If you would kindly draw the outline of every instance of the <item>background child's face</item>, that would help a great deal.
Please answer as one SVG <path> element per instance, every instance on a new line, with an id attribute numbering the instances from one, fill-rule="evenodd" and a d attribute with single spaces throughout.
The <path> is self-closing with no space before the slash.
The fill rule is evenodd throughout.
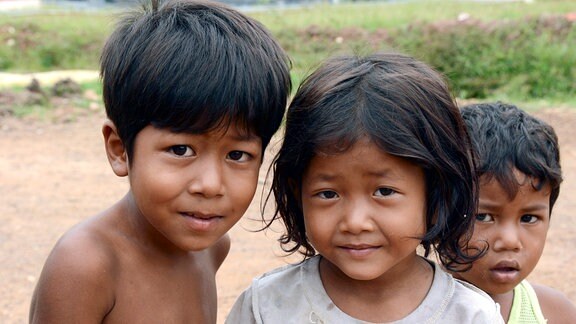
<path id="1" fill-rule="evenodd" d="M 261 139 L 255 136 L 249 137 L 242 136 L 232 125 L 227 130 L 202 134 L 175 133 L 150 126 L 146 127 L 137 135 L 134 148 L 134 159 L 130 165 L 129 174 L 132 194 L 142 216 L 159 232 L 168 240 L 182 250 L 197 251 L 211 246 L 227 232 L 241 217 L 248 207 L 255 193 L 262 156 Z"/>
<path id="2" fill-rule="evenodd" d="M 471 244 L 477 240 L 486 240 L 490 246 L 486 255 L 474 263 L 472 269 L 467 272 L 456 274 L 467 281 L 471 282 L 491 295 L 503 294 L 511 290 L 531 273 L 535 267 L 543 251 L 550 220 L 549 213 L 550 186 L 546 185 L 540 191 L 536 191 L 531 184 L 531 179 L 516 171 L 517 178 L 521 184 L 516 196 L 511 200 L 506 192 L 496 180 L 487 181 L 483 176 L 480 180 L 480 202 Z"/>
<path id="3" fill-rule="evenodd" d="M 416 249 L 420 242 L 417 238 L 425 233 L 425 183 L 423 169 L 405 160 L 388 154 L 368 140 L 362 140 L 343 153 L 332 155 L 319 155 L 314 157 L 303 177 L 302 190 L 302 204 L 307 236 L 314 248 L 329 262 L 349 277 L 356 280 L 374 280 L 386 274 L 401 274 L 408 267 L 412 266 L 416 257 Z"/>

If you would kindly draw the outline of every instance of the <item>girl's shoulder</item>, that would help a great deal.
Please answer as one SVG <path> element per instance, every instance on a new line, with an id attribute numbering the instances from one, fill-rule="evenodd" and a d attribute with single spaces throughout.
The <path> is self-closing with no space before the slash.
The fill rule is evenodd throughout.
<path id="1" fill-rule="evenodd" d="M 244 291 L 236 301 L 225 323 L 260 323 L 305 322 L 316 314 L 315 308 L 325 309 L 330 302 L 322 286 L 318 271 L 318 265 L 319 257 L 314 257 L 300 263 L 287 265 L 268 272 L 254 279 L 250 287 Z"/>
<path id="2" fill-rule="evenodd" d="M 256 288 L 259 290 L 265 290 L 276 286 L 287 287 L 284 285 L 289 284 L 293 286 L 298 283 L 314 281 L 316 277 L 319 279 L 318 269 L 318 265 L 320 257 L 316 256 L 296 264 L 290 264 L 274 269 L 263 274 L 253 280 L 252 288 Z"/>
<path id="3" fill-rule="evenodd" d="M 495 304 L 492 298 L 485 292 L 471 283 L 453 277 L 450 273 L 446 271 L 437 263 L 429 260 L 430 264 L 433 266 L 435 273 L 433 285 L 432 287 L 441 291 L 447 291 L 452 298 L 458 298 L 466 296 L 469 299 L 490 304 Z"/>
<path id="4" fill-rule="evenodd" d="M 434 281 L 426 298 L 422 304 L 433 308 L 429 322 L 434 323 L 469 323 L 473 322 L 492 323 L 504 323 L 500 313 L 499 307 L 488 294 L 475 286 L 469 283 L 452 277 L 452 275 L 446 272 L 438 265 L 434 263 L 435 271 Z"/>

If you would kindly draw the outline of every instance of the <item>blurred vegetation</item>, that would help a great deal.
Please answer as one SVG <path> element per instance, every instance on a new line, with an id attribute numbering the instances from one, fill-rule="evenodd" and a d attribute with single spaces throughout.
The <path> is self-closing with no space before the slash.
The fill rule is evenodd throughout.
<path id="1" fill-rule="evenodd" d="M 343 52 L 364 54 L 378 50 L 396 50 L 410 54 L 430 64 L 448 76 L 457 97 L 465 99 L 470 98 L 526 101 L 549 100 L 559 102 L 576 102 L 576 9 L 571 1 L 539 1 L 513 2 L 493 3 L 450 1 L 430 1 L 347 3 L 336 5 L 323 4 L 300 7 L 247 12 L 269 28 L 293 59 L 293 77 L 296 85 L 325 57 Z M 97 69 L 100 50 L 117 17 L 117 12 L 89 13 L 76 13 L 13 15 L 0 14 L 0 71 L 13 72 L 26 72 L 65 69 Z"/>
<path id="2" fill-rule="evenodd" d="M 65 69 L 97 69 L 100 51 L 107 35 L 111 31 L 116 14 L 109 13 L 71 13 L 49 14 L 13 15 L 0 14 L 0 71 L 17 72 L 32 72 Z"/>

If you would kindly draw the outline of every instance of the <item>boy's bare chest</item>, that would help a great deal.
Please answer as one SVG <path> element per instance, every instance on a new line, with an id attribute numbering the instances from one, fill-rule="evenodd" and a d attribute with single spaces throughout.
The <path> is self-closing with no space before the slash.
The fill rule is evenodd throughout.
<path id="1" fill-rule="evenodd" d="M 143 323 L 216 323 L 216 309 L 217 301 L 214 271 L 207 266 L 203 267 L 191 266 L 173 266 L 159 265 L 152 262 L 147 264 L 133 264 L 120 271 L 116 284 L 115 302 L 106 322 L 114 323 L 118 322 Z"/>

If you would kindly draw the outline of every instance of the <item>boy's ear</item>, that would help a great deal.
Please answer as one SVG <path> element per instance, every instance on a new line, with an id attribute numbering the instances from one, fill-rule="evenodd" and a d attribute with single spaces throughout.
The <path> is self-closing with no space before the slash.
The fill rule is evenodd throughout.
<path id="1" fill-rule="evenodd" d="M 128 175 L 128 160 L 124 145 L 121 140 L 116 127 L 112 121 L 108 120 L 102 125 L 102 133 L 104 138 L 105 146 L 106 153 L 110 164 L 114 173 L 119 177 L 123 177 Z"/>

